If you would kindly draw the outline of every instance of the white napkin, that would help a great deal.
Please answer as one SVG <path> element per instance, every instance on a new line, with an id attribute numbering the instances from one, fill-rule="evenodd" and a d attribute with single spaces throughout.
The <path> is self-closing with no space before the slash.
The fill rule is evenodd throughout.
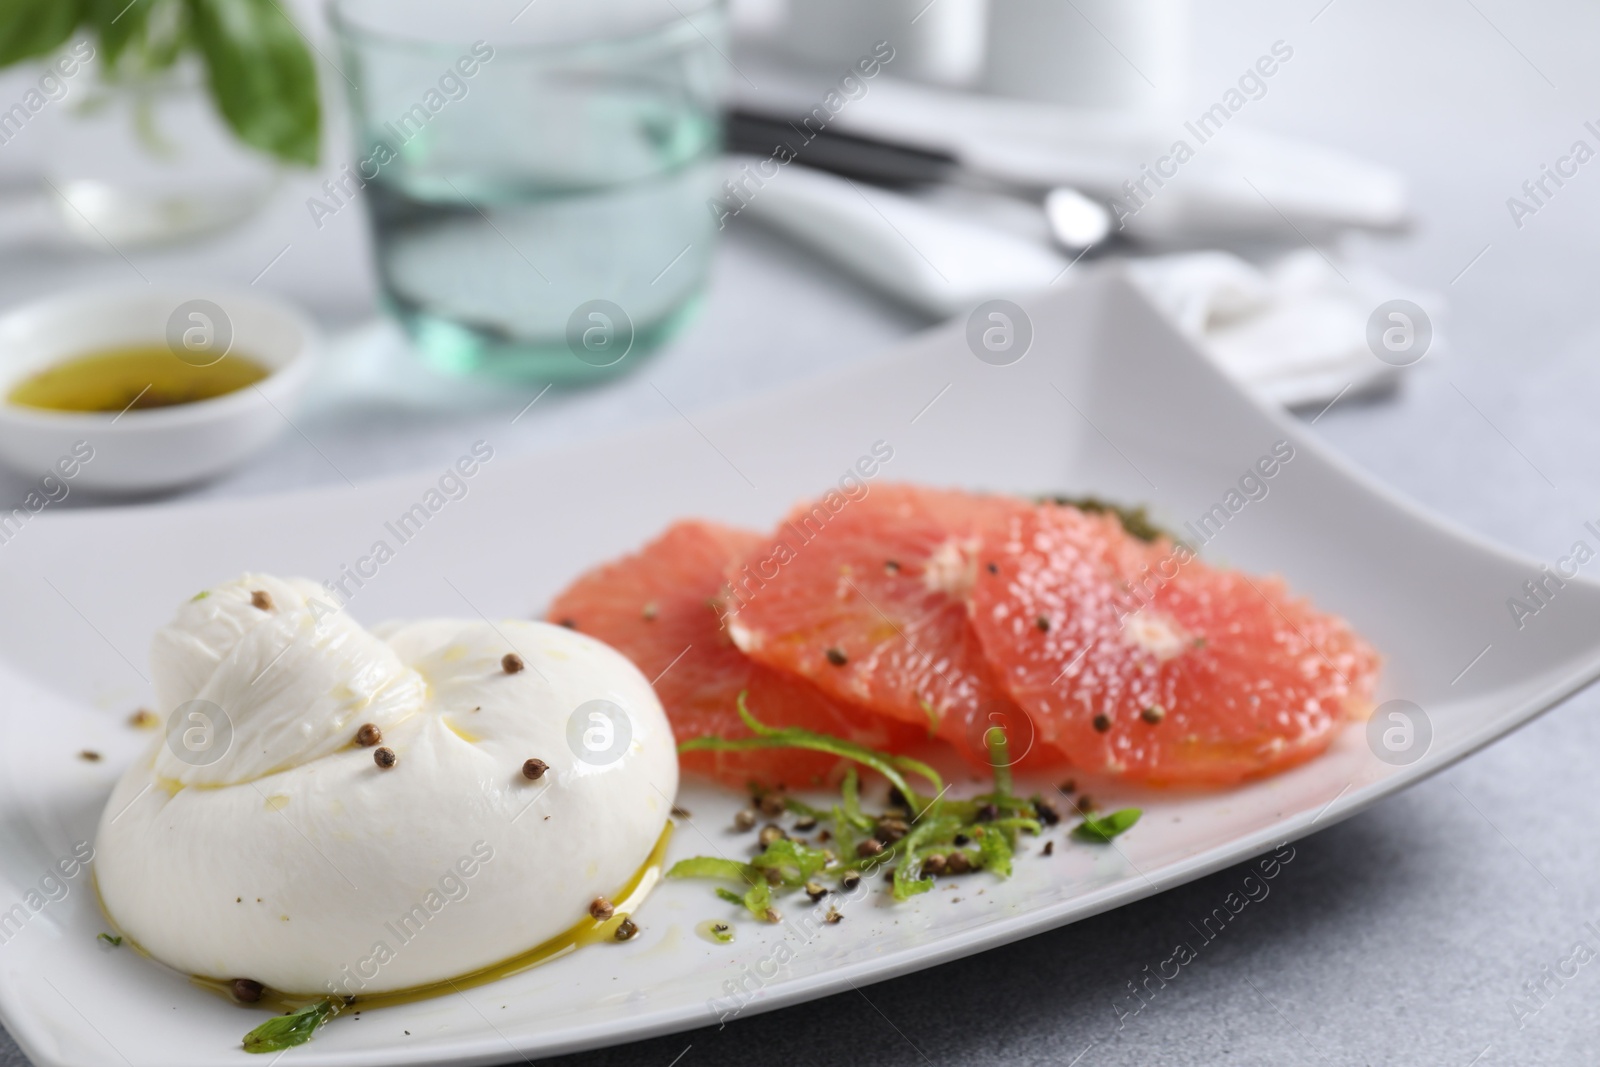
<path id="1" fill-rule="evenodd" d="M 1224 369 L 1265 397 L 1290 407 L 1326 402 L 1343 393 L 1377 392 L 1395 384 L 1402 369 L 1377 358 L 1368 345 L 1368 321 L 1379 306 L 1394 299 L 1408 299 L 1425 309 L 1434 330 L 1430 352 L 1438 352 L 1439 298 L 1404 289 L 1379 271 L 1323 258 L 1321 253 L 1310 248 L 1293 251 L 1262 269 L 1223 251 L 1181 254 L 1126 261 L 1127 273 L 1185 334 L 1198 342 Z"/>
<path id="2" fill-rule="evenodd" d="M 1366 344 L 1367 321 L 1379 304 L 1401 297 L 1419 303 L 1434 321 L 1436 349 L 1439 300 L 1408 291 L 1375 270 L 1324 260 L 1319 252 L 1304 248 L 1262 268 L 1224 252 L 1185 253 L 1126 260 L 1129 274 L 1176 325 L 1231 374 L 1269 400 L 1291 406 L 1325 402 L 1344 392 L 1374 391 L 1393 383 L 1399 369 L 1377 359 Z M 819 253 L 883 293 L 941 319 L 965 313 L 983 301 L 1073 283 L 1075 262 L 1032 238 L 907 196 L 789 164 L 751 193 L 736 218 L 753 218 Z"/>

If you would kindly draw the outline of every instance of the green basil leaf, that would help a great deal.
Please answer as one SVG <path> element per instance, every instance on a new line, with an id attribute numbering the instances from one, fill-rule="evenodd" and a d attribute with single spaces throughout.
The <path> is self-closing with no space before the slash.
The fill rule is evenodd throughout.
<path id="1" fill-rule="evenodd" d="M 148 28 L 151 13 L 158 0 L 86 0 L 86 19 L 94 28 L 98 38 L 100 58 L 107 68 L 114 67 L 131 42 L 144 39 Z"/>
<path id="2" fill-rule="evenodd" d="M 188 0 L 193 34 L 206 65 L 212 96 L 225 121 L 241 140 L 286 162 L 314 166 L 320 153 L 321 111 L 315 64 L 305 42 L 275 0 Z"/>
<path id="3" fill-rule="evenodd" d="M 83 0 L 0 0 L 0 67 L 23 59 L 49 54 L 61 46 L 73 33 L 84 17 Z"/>

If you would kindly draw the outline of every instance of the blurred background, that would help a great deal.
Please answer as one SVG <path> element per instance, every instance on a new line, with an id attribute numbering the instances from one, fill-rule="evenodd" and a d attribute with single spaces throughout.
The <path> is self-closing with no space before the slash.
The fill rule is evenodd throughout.
<path id="1" fill-rule="evenodd" d="M 322 329 L 313 379 L 264 453 L 182 492 L 207 497 L 367 479 L 437 462 L 491 422 L 514 449 L 581 439 L 841 366 L 992 298 L 1069 285 L 1084 267 L 1124 259 L 1161 308 L 1252 387 L 1313 417 L 1337 399 L 1322 427 L 1364 424 L 1360 400 L 1429 387 L 1430 365 L 1546 356 L 1588 329 L 1569 293 L 1590 220 L 1581 187 L 1534 204 L 1521 189 L 1585 132 L 1578 44 L 1590 11 L 1561 8 L 1563 32 L 1513 27 L 1491 5 L 1419 4 L 1394 13 L 1357 0 L 1287 5 L 1171 0 L 945 0 L 509 3 L 268 3 L 232 48 L 267 71 L 231 91 L 209 79 L 207 44 L 229 49 L 226 31 L 168 25 L 183 5 L 137 0 L 122 14 L 84 22 L 46 54 L 14 62 L 0 77 L 0 99 L 24 104 L 0 130 L 0 289 L 7 307 L 93 285 L 227 286 L 283 298 Z M 1369 320 L 1397 300 L 1426 350 L 1373 352 Z M 88 47 L 93 57 L 51 81 L 50 61 Z M 1511 195 L 1537 210 L 1517 219 Z"/>

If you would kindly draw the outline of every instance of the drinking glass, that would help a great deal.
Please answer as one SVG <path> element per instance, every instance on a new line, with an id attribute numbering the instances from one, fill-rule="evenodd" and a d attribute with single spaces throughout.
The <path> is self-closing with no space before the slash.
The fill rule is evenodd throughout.
<path id="1" fill-rule="evenodd" d="M 360 198 L 369 212 L 383 299 L 425 359 L 445 370 L 569 382 L 591 380 L 623 372 L 691 320 L 702 298 L 718 221 L 707 205 L 720 178 L 721 121 L 727 30 L 724 0 L 451 0 L 335 0 L 330 4 L 354 116 L 356 158 L 334 181 L 325 208 L 331 213 Z"/>

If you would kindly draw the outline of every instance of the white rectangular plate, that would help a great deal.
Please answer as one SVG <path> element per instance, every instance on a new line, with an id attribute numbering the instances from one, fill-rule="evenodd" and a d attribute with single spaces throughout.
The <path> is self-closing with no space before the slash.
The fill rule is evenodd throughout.
<path id="1" fill-rule="evenodd" d="M 639 913 L 644 935 L 627 945 L 601 946 L 464 994 L 339 1020 L 290 1056 L 301 1065 L 483 1063 L 616 1043 L 804 1000 L 914 970 L 1071 922 L 1212 871 L 1329 824 L 1483 746 L 1586 684 L 1599 670 L 1600 587 L 1571 580 L 1522 633 L 1505 604 L 1539 568 L 1436 522 L 1346 467 L 1289 420 L 1246 397 L 1168 327 L 1118 276 L 1105 275 L 1027 304 L 1034 337 L 1025 359 L 999 367 L 975 359 L 960 323 L 931 332 L 848 374 L 688 420 L 663 408 L 664 422 L 619 439 L 534 457 L 497 456 L 360 590 L 350 609 L 367 623 L 398 615 L 530 616 L 584 567 L 637 546 L 677 516 L 704 516 L 766 528 L 796 499 L 822 492 L 882 440 L 894 449 L 879 478 L 1001 490 L 1089 492 L 1152 505 L 1157 518 L 1177 530 L 1221 503 L 1276 441 L 1292 441 L 1296 455 L 1205 547 L 1211 559 L 1286 576 L 1294 589 L 1352 620 L 1386 655 L 1382 697 L 1414 701 L 1432 730 L 1400 763 L 1376 759 L 1363 727 L 1353 725 L 1324 758 L 1269 781 L 1221 793 L 1100 797 L 1143 804 L 1146 817 L 1112 849 L 1059 842 L 1053 858 L 1025 852 L 1008 882 L 979 875 L 900 905 L 862 899 L 836 927 L 806 923 L 802 897 L 781 927 L 740 922 L 735 944 L 716 947 L 693 933 L 699 920 L 732 915 L 703 882 L 663 886 Z M 232 1007 L 132 953 L 96 942 L 102 924 L 87 875 L 28 899 L 58 860 L 91 835 L 111 782 L 149 737 L 125 726 L 127 713 L 148 697 L 142 674 L 149 635 L 189 593 L 247 569 L 331 579 L 389 533 L 384 526 L 423 498 L 441 471 L 369 486 L 231 503 L 44 514 L 0 549 L 0 919 L 17 902 L 27 919 L 0 934 L 0 1019 L 40 1065 L 245 1063 L 238 1039 L 263 1016 Z M 673 858 L 720 849 L 740 796 L 691 786 L 681 801 L 694 814 L 673 840 Z M 83 748 L 106 754 L 99 764 L 77 758 Z"/>

